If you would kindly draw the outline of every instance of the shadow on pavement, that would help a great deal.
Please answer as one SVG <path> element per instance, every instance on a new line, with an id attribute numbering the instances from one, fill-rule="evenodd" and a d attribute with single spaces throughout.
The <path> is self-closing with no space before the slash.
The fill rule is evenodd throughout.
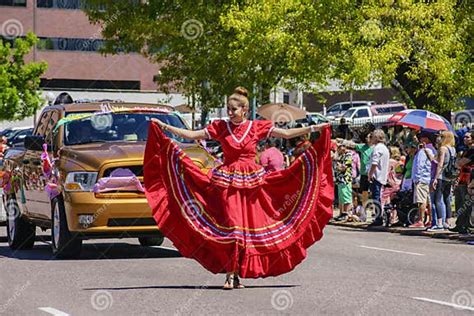
<path id="1" fill-rule="evenodd" d="M 334 226 L 337 227 L 337 230 L 347 232 L 365 233 L 379 233 L 386 232 L 388 231 L 379 230 L 375 230 L 356 228 L 350 228 L 339 226 L 340 227 Z"/>
<path id="2" fill-rule="evenodd" d="M 36 236 L 35 240 L 38 241 L 44 241 L 46 242 L 51 240 L 51 237 L 48 235 L 39 235 L 41 236 Z M 0 236 L 0 243 L 7 243 L 8 241 L 6 236 Z"/>
<path id="3" fill-rule="evenodd" d="M 178 251 L 170 249 L 157 247 L 146 247 L 138 245 L 123 243 L 88 243 L 83 245 L 80 258 L 71 260 L 96 260 L 119 259 L 137 259 L 168 258 L 181 257 L 181 255 Z M 0 244 L 0 258 L 4 257 L 21 260 L 61 260 L 59 259 L 55 259 L 51 251 L 51 246 L 37 243 L 31 250 L 13 250 L 9 248 L 8 244 Z"/>
<path id="4" fill-rule="evenodd" d="M 95 291 L 100 290 L 115 291 L 132 290 L 155 289 L 176 289 L 180 290 L 184 289 L 195 290 L 218 290 L 222 291 L 222 285 L 218 286 L 200 286 L 180 285 L 182 286 L 176 285 L 169 285 L 167 286 L 150 286 L 128 287 L 123 287 L 109 288 L 105 287 L 91 288 L 85 288 L 82 290 L 89 291 Z M 247 286 L 246 284 L 245 289 L 260 289 L 269 288 L 273 289 L 278 288 L 287 288 L 298 287 L 301 285 L 253 285 Z M 244 289 L 239 289 L 242 290 Z"/>

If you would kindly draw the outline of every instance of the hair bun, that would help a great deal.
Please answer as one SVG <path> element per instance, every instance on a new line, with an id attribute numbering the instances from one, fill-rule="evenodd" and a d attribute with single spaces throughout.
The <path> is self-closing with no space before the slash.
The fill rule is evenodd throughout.
<path id="1" fill-rule="evenodd" d="M 236 89 L 235 87 L 234 93 L 247 97 L 248 97 L 248 90 L 243 87 L 237 87 Z"/>

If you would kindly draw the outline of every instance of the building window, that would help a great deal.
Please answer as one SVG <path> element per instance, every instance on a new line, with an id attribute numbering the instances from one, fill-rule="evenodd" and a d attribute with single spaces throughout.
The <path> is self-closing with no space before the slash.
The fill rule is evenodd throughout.
<path id="1" fill-rule="evenodd" d="M 80 9 L 82 8 L 81 4 L 82 0 L 37 0 L 37 7 L 40 8 L 49 8 L 68 9 Z"/>
<path id="2" fill-rule="evenodd" d="M 104 40 L 98 39 L 91 39 L 69 38 L 41 38 L 37 45 L 38 49 L 43 50 L 51 50 L 74 51 L 83 51 L 94 52 L 99 51 L 104 44 Z"/>
<path id="3" fill-rule="evenodd" d="M 10 47 L 15 47 L 15 39 L 18 38 L 18 37 L 12 38 L 8 37 L 5 37 L 5 35 L 0 35 L 0 41 L 2 41 L 4 46 L 5 45 L 8 43 L 10 44 Z M 22 36 L 18 36 L 21 38 L 23 38 Z"/>
<path id="4" fill-rule="evenodd" d="M 64 9 L 84 9 L 88 6 L 88 2 L 87 1 L 79 0 L 37 0 L 37 7 L 40 8 Z M 106 8 L 105 4 L 99 4 L 99 8 L 103 8 L 104 9 Z M 94 7 L 96 7 L 95 4 Z"/>
<path id="5" fill-rule="evenodd" d="M 283 103 L 288 104 L 290 103 L 290 97 L 289 93 L 284 93 L 283 96 Z"/>
<path id="6" fill-rule="evenodd" d="M 111 80 L 92 80 L 70 79 L 41 79 L 40 87 L 45 88 L 72 89 L 97 89 L 102 90 L 106 89 L 119 90 L 140 90 L 141 88 L 140 81 Z"/>
<path id="7" fill-rule="evenodd" d="M 26 7 L 26 0 L 0 0 L 0 6 L 19 6 Z"/>

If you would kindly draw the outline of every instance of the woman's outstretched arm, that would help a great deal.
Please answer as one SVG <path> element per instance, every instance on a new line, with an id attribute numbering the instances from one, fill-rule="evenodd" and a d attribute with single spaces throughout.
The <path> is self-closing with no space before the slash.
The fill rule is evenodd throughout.
<path id="1" fill-rule="evenodd" d="M 308 134 L 312 132 L 321 131 L 322 128 L 329 125 L 328 123 L 323 123 L 325 124 L 312 125 L 312 126 L 297 128 L 286 129 L 278 128 L 274 128 L 272 131 L 271 136 L 274 137 L 288 139 Z"/>
<path id="2" fill-rule="evenodd" d="M 165 123 L 156 118 L 152 118 L 151 121 L 156 124 L 159 125 L 162 130 L 168 131 L 178 136 L 186 139 L 197 140 L 206 139 L 207 135 L 203 129 L 201 130 L 196 130 L 198 131 L 184 129 L 173 126 Z"/>

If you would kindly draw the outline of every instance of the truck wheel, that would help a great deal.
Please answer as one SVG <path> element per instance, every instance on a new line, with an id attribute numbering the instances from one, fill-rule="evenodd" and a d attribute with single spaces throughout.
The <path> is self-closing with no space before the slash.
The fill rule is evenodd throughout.
<path id="1" fill-rule="evenodd" d="M 9 195 L 7 198 L 6 208 L 7 222 L 6 220 L 7 236 L 8 244 L 11 249 L 31 249 L 34 245 L 36 233 L 36 229 L 35 225 L 27 221 L 21 214 L 18 204 L 14 195 Z"/>
<path id="2" fill-rule="evenodd" d="M 154 237 L 139 237 L 138 239 L 141 245 L 144 246 L 159 246 L 163 244 L 164 240 L 164 236 L 160 235 L 162 236 Z"/>
<path id="3" fill-rule="evenodd" d="M 64 204 L 62 196 L 58 196 L 51 201 L 52 213 L 51 219 L 52 223 L 51 228 L 51 241 L 53 255 L 57 258 L 62 259 L 77 258 L 80 256 L 82 245 L 82 240 L 76 235 L 70 232 L 68 227 Z"/>

